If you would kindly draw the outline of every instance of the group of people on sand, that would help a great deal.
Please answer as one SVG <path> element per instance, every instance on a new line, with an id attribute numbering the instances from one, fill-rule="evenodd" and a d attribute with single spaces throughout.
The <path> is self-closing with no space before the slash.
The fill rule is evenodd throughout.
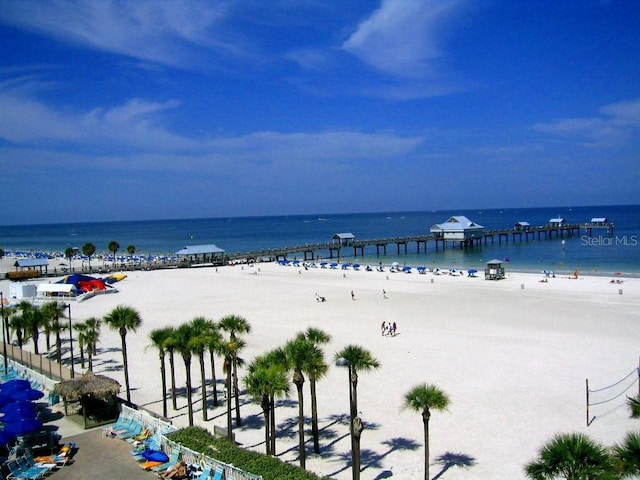
<path id="1" fill-rule="evenodd" d="M 396 334 L 397 329 L 397 325 L 395 321 L 393 322 L 389 322 L 383 321 L 381 325 L 381 332 L 382 336 L 395 336 Z"/>

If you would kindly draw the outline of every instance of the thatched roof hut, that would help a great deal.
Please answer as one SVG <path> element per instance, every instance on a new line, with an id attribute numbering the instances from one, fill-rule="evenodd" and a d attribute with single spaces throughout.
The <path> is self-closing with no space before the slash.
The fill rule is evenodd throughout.
<path id="1" fill-rule="evenodd" d="M 106 398 L 118 394 L 120 390 L 120 383 L 113 379 L 102 375 L 97 375 L 89 370 L 80 377 L 61 382 L 55 385 L 54 389 L 54 393 L 70 400 L 74 400 L 79 399 L 85 396 L 90 396 L 96 398 Z"/>
<path id="2" fill-rule="evenodd" d="M 110 422 L 118 415 L 116 397 L 120 390 L 120 384 L 115 380 L 103 375 L 97 375 L 89 370 L 80 377 L 61 382 L 55 385 L 54 392 L 63 398 L 65 406 L 65 414 L 69 415 L 67 407 L 68 402 L 80 403 L 81 414 L 85 429 Z"/>

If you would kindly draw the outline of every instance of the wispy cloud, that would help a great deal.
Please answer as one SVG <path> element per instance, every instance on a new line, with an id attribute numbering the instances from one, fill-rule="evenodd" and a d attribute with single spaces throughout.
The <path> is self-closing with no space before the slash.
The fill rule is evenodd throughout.
<path id="1" fill-rule="evenodd" d="M 226 17 L 229 2 L 181 1 L 159 1 L 139 0 L 135 2 L 115 1 L 96 2 L 91 0 L 54 0 L 46 2 L 31 0 L 22 0 L 14 2 L 5 2 L 0 10 L 0 22 L 56 38 L 61 41 L 79 46 L 126 56 L 145 61 L 179 67 L 189 66 L 196 62 L 192 50 L 200 48 L 237 53 L 237 47 L 216 30 Z"/>
<path id="2" fill-rule="evenodd" d="M 596 148 L 609 147 L 624 144 L 628 139 L 636 138 L 640 129 L 640 99 L 632 99 L 604 106 L 599 110 L 600 116 L 558 119 L 547 123 L 538 123 L 533 126 L 534 130 L 549 134 L 587 146 Z"/>
<path id="3" fill-rule="evenodd" d="M 438 74 L 433 62 L 444 55 L 442 36 L 452 17 L 460 13 L 461 1 L 442 2 L 434 0 L 384 0 L 380 8 L 374 11 L 371 16 L 359 24 L 357 28 L 342 45 L 343 49 L 358 57 L 361 61 L 383 72 L 405 78 L 435 78 Z"/>

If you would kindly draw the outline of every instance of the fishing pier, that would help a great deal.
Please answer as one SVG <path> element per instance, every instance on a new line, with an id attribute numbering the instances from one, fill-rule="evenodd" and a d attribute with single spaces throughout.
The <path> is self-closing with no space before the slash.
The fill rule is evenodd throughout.
<path id="1" fill-rule="evenodd" d="M 510 228 L 493 230 L 483 230 L 472 237 L 461 239 L 450 239 L 441 233 L 367 240 L 358 240 L 350 234 L 337 234 L 332 241 L 324 243 L 308 244 L 272 249 L 232 253 L 228 254 L 229 260 L 261 261 L 266 260 L 281 260 L 291 256 L 302 256 L 305 261 L 316 260 L 322 254 L 327 254 L 329 259 L 338 258 L 343 256 L 364 257 L 366 249 L 372 253 L 374 248 L 376 255 L 387 255 L 388 249 L 393 248 L 396 254 L 407 254 L 410 246 L 415 244 L 417 253 L 426 252 L 431 244 L 435 250 L 451 248 L 471 248 L 494 243 L 525 241 L 565 238 L 571 238 L 582 233 L 591 236 L 594 230 L 604 230 L 608 236 L 613 234 L 614 224 L 604 219 L 592 219 L 592 222 L 570 224 L 561 222 L 554 222 L 541 226 L 531 226 L 522 221 Z"/>

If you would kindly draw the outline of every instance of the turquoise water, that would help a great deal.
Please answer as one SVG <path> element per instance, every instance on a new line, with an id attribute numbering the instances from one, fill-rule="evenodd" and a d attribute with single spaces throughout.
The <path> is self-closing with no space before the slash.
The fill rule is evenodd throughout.
<path id="1" fill-rule="evenodd" d="M 616 225 L 611 237 L 603 230 L 594 230 L 592 238 L 582 233 L 572 238 L 500 242 L 462 250 L 458 248 L 435 251 L 431 243 L 427 253 L 417 253 L 415 244 L 409 246 L 409 254 L 396 255 L 396 244 L 388 244 L 387 255 L 376 256 L 375 248 L 365 251 L 365 257 L 356 259 L 362 263 L 390 263 L 394 261 L 413 266 L 422 265 L 444 268 L 483 268 L 486 261 L 496 258 L 509 260 L 508 269 L 530 271 L 553 270 L 559 273 L 572 272 L 577 268 L 584 274 L 593 273 L 608 275 L 618 272 L 640 276 L 640 206 L 595 206 L 590 207 L 549 207 L 545 208 L 394 212 L 221 218 L 161 220 L 65 224 L 0 226 L 0 247 L 7 252 L 61 252 L 70 247 L 80 248 L 87 242 L 93 243 L 99 252 L 107 252 L 109 242 L 117 241 L 121 247 L 117 255 L 125 255 L 127 245 L 135 245 L 137 255 L 171 255 L 186 245 L 215 244 L 229 253 L 329 242 L 335 233 L 352 232 L 358 240 L 366 240 L 428 234 L 430 226 L 446 221 L 451 215 L 463 215 L 488 229 L 511 228 L 517 221 L 526 221 L 535 226 L 547 224 L 550 218 L 563 217 L 569 223 L 585 223 L 596 217 L 606 217 Z"/>

